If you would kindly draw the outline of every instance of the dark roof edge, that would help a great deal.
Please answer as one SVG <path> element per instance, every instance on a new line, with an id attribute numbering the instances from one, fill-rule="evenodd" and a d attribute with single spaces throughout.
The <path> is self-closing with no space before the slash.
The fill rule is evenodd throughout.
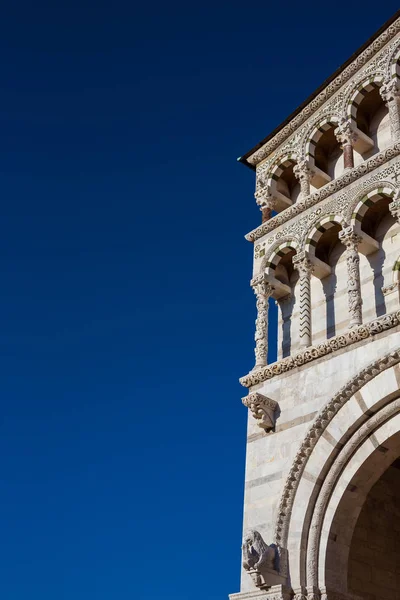
<path id="1" fill-rule="evenodd" d="M 354 52 L 348 60 L 344 63 L 329 77 L 300 105 L 277 127 L 267 136 L 246 153 L 237 159 L 240 162 L 254 171 L 257 170 L 255 166 L 247 162 L 247 158 L 253 154 L 268 142 L 296 116 L 330 83 L 350 64 L 382 33 L 398 18 L 400 17 L 400 9 L 395 14 L 380 27 L 358 50 Z"/>

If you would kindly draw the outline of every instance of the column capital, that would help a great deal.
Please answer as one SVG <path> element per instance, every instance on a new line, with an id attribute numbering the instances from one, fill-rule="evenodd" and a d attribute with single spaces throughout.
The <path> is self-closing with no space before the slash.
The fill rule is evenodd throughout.
<path id="1" fill-rule="evenodd" d="M 384 81 L 380 88 L 380 94 L 384 102 L 387 103 L 392 101 L 400 97 L 400 91 L 397 80 L 397 76 L 396 78 L 386 79 Z"/>
<path id="2" fill-rule="evenodd" d="M 256 190 L 254 195 L 256 202 L 260 209 L 267 208 L 274 209 L 276 202 L 276 198 L 270 194 L 268 189 L 265 187 L 261 187 Z"/>
<path id="3" fill-rule="evenodd" d="M 389 209 L 392 216 L 400 222 L 400 190 L 398 189 L 397 189 L 394 196 L 392 201 L 389 205 Z"/>
<path id="4" fill-rule="evenodd" d="M 296 163 L 293 168 L 293 172 L 296 178 L 300 184 L 302 197 L 307 197 L 310 193 L 310 183 L 313 172 L 306 157 L 301 156 Z"/>
<path id="5" fill-rule="evenodd" d="M 358 234 L 353 226 L 349 226 L 342 229 L 339 233 L 339 239 L 348 249 L 352 249 L 357 250 L 358 246 L 362 242 L 362 237 Z"/>
<path id="6" fill-rule="evenodd" d="M 293 265 L 295 269 L 299 271 L 300 276 L 308 276 L 312 274 L 314 270 L 314 266 L 305 251 L 302 251 L 294 256 L 292 260 L 293 260 Z"/>
<path id="7" fill-rule="evenodd" d="M 342 118 L 339 123 L 338 126 L 334 131 L 335 136 L 337 140 L 342 146 L 349 145 L 355 146 L 354 145 L 357 139 L 357 135 L 348 119 Z"/>
<path id="8" fill-rule="evenodd" d="M 250 281 L 250 285 L 253 289 L 254 293 L 257 295 L 262 295 L 267 297 L 271 296 L 274 290 L 274 286 L 269 282 L 265 273 L 263 273 L 258 275 Z"/>

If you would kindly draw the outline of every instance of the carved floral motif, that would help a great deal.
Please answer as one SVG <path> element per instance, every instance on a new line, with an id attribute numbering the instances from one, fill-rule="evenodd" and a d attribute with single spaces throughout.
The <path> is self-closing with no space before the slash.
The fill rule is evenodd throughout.
<path id="1" fill-rule="evenodd" d="M 253 417 L 258 421 L 258 426 L 267 432 L 273 430 L 275 423 L 275 416 L 274 414 L 277 407 L 277 402 L 255 391 L 242 399 L 243 404 L 251 410 Z"/>

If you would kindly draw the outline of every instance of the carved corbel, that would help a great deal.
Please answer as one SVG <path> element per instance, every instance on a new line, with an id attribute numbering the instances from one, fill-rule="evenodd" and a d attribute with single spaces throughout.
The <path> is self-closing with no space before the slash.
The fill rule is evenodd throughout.
<path id="1" fill-rule="evenodd" d="M 241 399 L 243 403 L 251 411 L 253 416 L 257 421 L 258 426 L 268 432 L 274 429 L 275 425 L 275 413 L 278 403 L 263 395 L 257 392 L 253 392 Z"/>
<path id="2" fill-rule="evenodd" d="M 253 580 L 255 586 L 260 589 L 268 589 L 272 586 L 285 584 L 285 577 L 279 573 L 279 554 L 276 546 L 266 544 L 259 532 L 255 530 L 249 530 L 244 535 L 242 547 L 242 561 L 243 567 Z"/>

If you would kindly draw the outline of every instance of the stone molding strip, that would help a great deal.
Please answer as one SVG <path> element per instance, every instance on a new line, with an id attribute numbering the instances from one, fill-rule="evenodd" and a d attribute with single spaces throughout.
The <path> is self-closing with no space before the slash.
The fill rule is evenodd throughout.
<path id="1" fill-rule="evenodd" d="M 290 519 L 296 493 L 310 455 L 318 441 L 332 420 L 349 399 L 368 382 L 384 371 L 392 367 L 400 362 L 400 346 L 397 349 L 371 363 L 343 386 L 339 391 L 320 411 L 307 433 L 295 457 L 284 486 L 278 510 L 278 514 L 275 532 L 275 539 L 278 544 L 286 546 Z"/>
<path id="2" fill-rule="evenodd" d="M 240 382 L 244 387 L 249 388 L 290 370 L 303 365 L 335 351 L 380 333 L 385 330 L 392 328 L 400 324 L 400 311 L 396 311 L 382 316 L 367 323 L 353 328 L 320 344 L 308 348 L 294 355 L 253 371 L 239 379 Z"/>
<path id="3" fill-rule="evenodd" d="M 376 154 L 353 169 L 346 171 L 340 176 L 334 180 L 328 183 L 312 194 L 284 210 L 244 236 L 247 241 L 254 242 L 294 217 L 340 190 L 394 158 L 400 155 L 400 141 L 381 152 Z"/>
<path id="4" fill-rule="evenodd" d="M 254 166 L 270 155 L 279 146 L 300 126 L 356 73 L 362 67 L 390 41 L 391 41 L 400 30 L 400 18 L 395 21 L 371 44 L 349 65 L 315 98 L 295 117 L 269 141 L 247 158 L 247 162 Z"/>

